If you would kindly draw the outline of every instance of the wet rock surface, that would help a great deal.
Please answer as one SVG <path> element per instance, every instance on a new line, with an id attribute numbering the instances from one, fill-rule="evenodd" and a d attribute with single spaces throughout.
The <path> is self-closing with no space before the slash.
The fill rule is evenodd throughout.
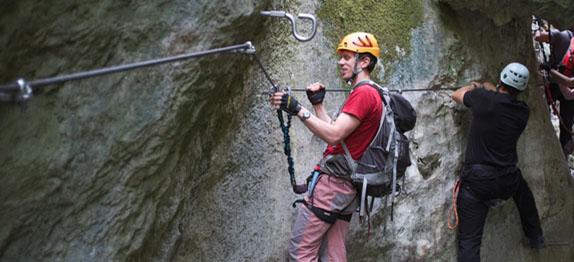
<path id="1" fill-rule="evenodd" d="M 10 103 L 0 105 L 0 261 L 284 261 L 287 241 L 297 212 L 290 204 L 300 197 L 291 191 L 279 122 L 264 93 L 270 86 L 262 71 L 250 56 L 231 52 L 35 89 L 29 110 L 23 113 Z M 275 83 L 300 88 L 318 80 L 330 88 L 341 88 L 330 31 L 337 27 L 337 21 L 319 18 L 318 32 L 313 40 L 303 43 L 294 40 L 288 20 L 259 16 L 260 10 L 318 13 L 323 3 L 312 1 L 277 2 L 269 1 L 81 1 L 20 1 L 3 4 L 0 14 L 0 79 L 3 84 L 22 77 L 28 80 L 212 49 L 253 41 L 257 55 Z M 450 190 L 462 167 L 470 117 L 468 110 L 450 100 L 451 91 L 404 92 L 418 112 L 417 126 L 410 133 L 413 165 L 407 170 L 405 191 L 394 204 L 394 221 L 388 221 L 389 210 L 376 200 L 369 242 L 365 243 L 367 227 L 352 219 L 348 240 L 348 261 L 456 261 L 456 232 L 448 229 L 445 221 L 452 203 Z M 400 58 L 383 65 L 391 72 L 378 72 L 391 88 L 456 87 L 473 80 L 497 82 L 498 72 L 511 60 L 525 63 L 534 75 L 536 63 L 531 41 L 530 22 L 532 13 L 545 18 L 563 29 L 571 25 L 564 12 L 573 11 L 560 1 L 425 1 L 420 1 L 424 9 L 423 23 L 408 31 L 410 48 L 398 47 L 385 52 L 401 52 Z M 519 165 L 535 196 L 547 241 L 574 241 L 574 190 L 569 186 L 567 165 L 552 127 L 547 107 L 539 88 L 531 85 L 522 97 L 532 110 L 529 123 L 519 142 Z M 534 250 L 524 247 L 518 212 L 511 200 L 490 212 L 483 239 L 482 256 L 483 261 L 573 261 L 574 249 L 563 247 Z M 302 183 L 319 159 L 324 145 L 294 117 L 290 131 L 297 182 Z M 324 101 L 329 112 L 335 112 L 344 99 L 345 93 L 329 93 Z M 311 107 L 303 92 L 294 95 L 304 106 Z M 302 20 L 301 31 L 308 29 Z"/>

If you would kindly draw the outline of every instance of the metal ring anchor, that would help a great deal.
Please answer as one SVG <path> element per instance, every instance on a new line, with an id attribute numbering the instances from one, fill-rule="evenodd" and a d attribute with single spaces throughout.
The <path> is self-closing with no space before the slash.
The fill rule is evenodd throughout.
<path id="1" fill-rule="evenodd" d="M 302 36 L 298 33 L 295 19 L 291 14 L 284 11 L 261 11 L 260 14 L 266 16 L 285 18 L 287 18 L 291 21 L 293 34 L 296 39 L 302 42 L 308 41 L 312 39 L 316 33 L 317 23 L 315 16 L 311 14 L 305 13 L 299 13 L 297 18 L 304 19 L 308 19 L 312 21 L 312 30 L 309 36 Z"/>

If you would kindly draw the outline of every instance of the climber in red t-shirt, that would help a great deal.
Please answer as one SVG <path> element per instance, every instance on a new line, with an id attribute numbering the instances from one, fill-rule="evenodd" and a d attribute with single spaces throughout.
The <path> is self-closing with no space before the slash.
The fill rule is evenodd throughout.
<path id="1" fill-rule="evenodd" d="M 383 110 L 381 97 L 376 89 L 367 84 L 355 85 L 370 79 L 369 75 L 375 67 L 379 53 L 378 43 L 372 34 L 361 32 L 357 32 L 345 36 L 339 44 L 337 50 L 341 57 L 338 62 L 344 80 L 351 84 L 353 88 L 351 93 L 345 102 L 339 115 L 333 122 L 322 105 L 326 88 L 320 83 L 313 83 L 307 87 L 308 100 L 312 103 L 315 114 L 300 105 L 296 99 L 283 92 L 274 93 L 271 98 L 272 105 L 300 118 L 309 130 L 328 144 L 324 157 L 328 155 L 345 154 L 341 145 L 341 141 L 345 142 L 352 156 L 356 161 L 360 158 L 377 132 Z M 323 172 L 319 166 L 315 169 L 316 180 L 305 199 L 305 205 L 301 207 L 300 211 L 293 228 L 288 248 L 290 261 L 346 261 L 345 237 L 349 229 L 349 221 L 358 204 L 357 192 L 348 178 L 337 176 Z"/>

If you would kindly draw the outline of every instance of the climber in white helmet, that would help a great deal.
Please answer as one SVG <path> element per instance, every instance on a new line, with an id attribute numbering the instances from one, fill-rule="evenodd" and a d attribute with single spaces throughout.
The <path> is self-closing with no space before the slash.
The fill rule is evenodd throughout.
<path id="1" fill-rule="evenodd" d="M 500 80 L 496 87 L 490 83 L 471 82 L 470 85 L 460 88 L 453 93 L 452 98 L 459 104 L 463 104 L 472 111 L 472 118 L 461 179 L 460 190 L 457 201 L 459 220 L 458 241 L 458 261 L 480 261 L 480 248 L 482 235 L 486 217 L 489 209 L 495 203 L 499 203 L 512 197 L 518 209 L 524 233 L 530 240 L 531 248 L 542 248 L 546 246 L 534 197 L 522 175 L 520 169 L 516 166 L 518 159 L 516 147 L 518 139 L 525 128 L 531 111 L 525 102 L 517 100 L 517 96 L 525 90 L 528 84 L 529 72 L 525 66 L 519 63 L 510 63 L 500 72 Z"/>

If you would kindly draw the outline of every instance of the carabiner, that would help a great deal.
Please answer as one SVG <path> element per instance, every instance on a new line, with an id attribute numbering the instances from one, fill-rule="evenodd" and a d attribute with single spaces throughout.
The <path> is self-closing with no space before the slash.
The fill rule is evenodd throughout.
<path id="1" fill-rule="evenodd" d="M 293 36 L 298 40 L 302 42 L 305 42 L 311 40 L 314 36 L 316 32 L 317 23 L 314 15 L 306 13 L 300 13 L 298 14 L 298 18 L 303 19 L 308 19 L 312 21 L 312 30 L 309 36 L 304 37 L 304 36 L 299 35 L 298 30 L 297 32 L 296 22 L 294 18 L 291 14 L 284 11 L 261 11 L 260 14 L 266 16 L 285 18 L 289 19 L 291 21 L 292 27 Z"/>

